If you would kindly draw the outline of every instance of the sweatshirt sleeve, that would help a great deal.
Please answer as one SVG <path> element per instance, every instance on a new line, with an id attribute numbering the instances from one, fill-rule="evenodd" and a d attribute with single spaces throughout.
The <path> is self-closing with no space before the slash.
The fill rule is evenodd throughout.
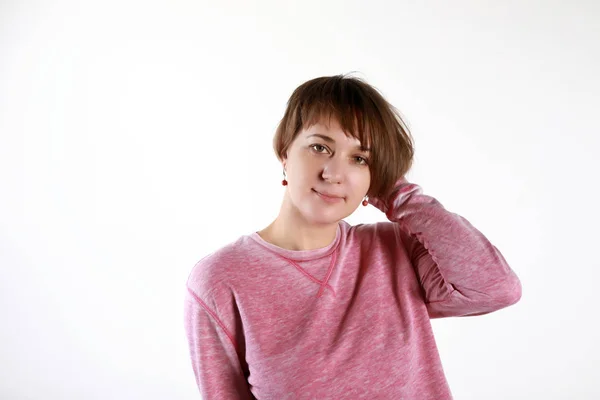
<path id="1" fill-rule="evenodd" d="M 191 361 L 196 380 L 202 399 L 211 400 L 221 400 L 254 399 L 251 393 L 239 359 L 237 346 L 233 336 L 214 311 L 204 302 L 188 287 L 185 296 L 184 317 L 185 329 L 189 346 Z"/>
<path id="2" fill-rule="evenodd" d="M 398 245 L 404 244 L 425 294 L 425 301 L 430 318 L 483 315 L 514 304 L 521 298 L 521 283 L 500 252 L 487 238 L 460 215 L 448 211 L 436 199 L 423 193 L 420 185 L 408 182 L 404 177 L 396 182 L 395 188 L 387 202 L 371 197 L 370 202 L 387 216 L 391 222 L 397 223 Z"/>

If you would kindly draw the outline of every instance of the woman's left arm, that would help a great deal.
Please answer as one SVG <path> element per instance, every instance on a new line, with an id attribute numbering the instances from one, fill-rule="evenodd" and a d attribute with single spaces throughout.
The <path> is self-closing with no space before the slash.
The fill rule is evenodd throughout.
<path id="1" fill-rule="evenodd" d="M 423 194 L 420 186 L 401 178 L 396 183 L 394 190 L 386 202 L 374 197 L 369 200 L 376 208 L 385 213 L 389 220 L 398 224 L 398 242 L 406 248 L 425 295 L 425 300 L 430 318 L 483 315 L 509 306 L 519 301 L 522 291 L 520 280 L 509 266 L 498 249 L 488 241 L 486 237 L 461 216 L 448 211 L 433 197 Z"/>

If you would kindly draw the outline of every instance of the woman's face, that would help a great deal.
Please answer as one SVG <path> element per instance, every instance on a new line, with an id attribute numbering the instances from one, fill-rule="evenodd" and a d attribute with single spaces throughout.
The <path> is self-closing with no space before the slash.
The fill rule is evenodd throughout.
<path id="1" fill-rule="evenodd" d="M 360 148 L 361 143 L 353 137 L 347 137 L 336 120 L 332 117 L 328 126 L 322 121 L 300 132 L 288 149 L 287 158 L 283 161 L 288 183 L 286 195 L 290 197 L 292 203 L 306 219 L 316 223 L 326 224 L 336 222 L 352 214 L 360 204 L 369 189 L 371 178 L 369 164 L 369 152 Z M 322 197 L 329 194 L 335 198 Z"/>

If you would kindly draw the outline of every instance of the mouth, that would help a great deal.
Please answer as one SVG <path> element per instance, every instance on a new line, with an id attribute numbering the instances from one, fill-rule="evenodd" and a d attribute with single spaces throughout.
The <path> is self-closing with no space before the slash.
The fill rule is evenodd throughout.
<path id="1" fill-rule="evenodd" d="M 319 192 L 313 189 L 311 190 L 316 193 L 319 197 L 328 202 L 339 202 L 344 201 L 344 197 L 333 196 L 329 196 L 325 194 Z"/>

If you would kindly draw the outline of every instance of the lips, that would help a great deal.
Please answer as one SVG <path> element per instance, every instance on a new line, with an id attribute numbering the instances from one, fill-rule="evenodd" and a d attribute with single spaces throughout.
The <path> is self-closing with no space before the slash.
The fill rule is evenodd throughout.
<path id="1" fill-rule="evenodd" d="M 325 192 L 317 191 L 314 188 L 313 191 L 317 192 L 317 193 L 322 195 L 328 197 L 335 199 L 342 199 L 345 197 Z"/>

